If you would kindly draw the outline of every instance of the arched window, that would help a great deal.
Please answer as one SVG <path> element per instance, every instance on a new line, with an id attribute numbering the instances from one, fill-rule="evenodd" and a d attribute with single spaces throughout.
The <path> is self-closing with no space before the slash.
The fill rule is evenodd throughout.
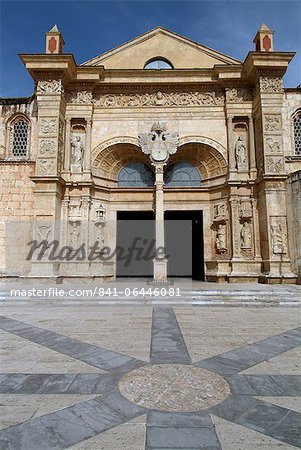
<path id="1" fill-rule="evenodd" d="M 197 187 L 201 185 L 201 178 L 199 172 L 196 167 L 191 164 L 187 162 L 177 162 L 172 165 L 168 167 L 165 173 L 165 186 L 169 187 L 186 186 Z"/>
<path id="2" fill-rule="evenodd" d="M 118 186 L 123 187 L 152 187 L 154 184 L 154 175 L 151 169 L 146 165 L 142 163 L 128 163 L 120 170 L 118 178 Z"/>
<path id="3" fill-rule="evenodd" d="M 295 151 L 295 155 L 300 156 L 301 156 L 301 111 L 299 111 L 295 116 L 293 120 L 294 132 L 294 141 Z"/>
<path id="4" fill-rule="evenodd" d="M 29 152 L 29 133 L 30 129 L 29 122 L 27 118 L 23 116 L 18 116 L 10 123 L 10 155 L 17 158 L 24 158 L 28 156 Z"/>
<path id="5" fill-rule="evenodd" d="M 145 64 L 144 69 L 158 69 L 156 70 L 163 69 L 173 69 L 173 67 L 171 63 L 167 60 L 164 58 L 154 58 L 150 60 Z"/>

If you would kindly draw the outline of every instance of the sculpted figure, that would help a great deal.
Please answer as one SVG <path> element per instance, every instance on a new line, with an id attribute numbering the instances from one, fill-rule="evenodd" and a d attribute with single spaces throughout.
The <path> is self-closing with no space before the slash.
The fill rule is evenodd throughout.
<path id="1" fill-rule="evenodd" d="M 226 229 L 226 225 L 224 224 L 219 224 L 218 227 L 217 232 L 216 243 L 216 247 L 219 252 L 226 251 L 227 249 L 227 244 Z"/>
<path id="2" fill-rule="evenodd" d="M 287 253 L 286 243 L 287 241 L 287 237 L 286 230 L 284 225 L 280 223 L 276 224 L 275 222 L 275 224 L 271 224 L 271 233 L 272 243 L 273 253 L 276 254 L 283 254 Z"/>
<path id="3" fill-rule="evenodd" d="M 252 246 L 252 237 L 251 224 L 248 222 L 244 222 L 244 223 L 241 230 L 241 248 L 244 249 L 250 249 Z"/>
<path id="4" fill-rule="evenodd" d="M 238 169 L 243 165 L 245 164 L 246 160 L 246 148 L 243 142 L 243 140 L 241 136 L 239 136 L 236 143 L 235 148 L 235 155 L 236 165 L 236 169 Z"/>
<path id="5" fill-rule="evenodd" d="M 80 234 L 77 223 L 75 222 L 72 223 L 72 228 L 70 233 L 71 239 L 70 238 L 70 243 L 73 248 L 77 248 L 78 246 L 79 234 Z"/>
<path id="6" fill-rule="evenodd" d="M 79 165 L 83 166 L 82 165 L 83 153 L 84 149 L 83 144 L 81 140 L 80 136 L 76 136 L 74 140 L 73 138 L 71 141 L 72 153 L 72 164 Z"/>

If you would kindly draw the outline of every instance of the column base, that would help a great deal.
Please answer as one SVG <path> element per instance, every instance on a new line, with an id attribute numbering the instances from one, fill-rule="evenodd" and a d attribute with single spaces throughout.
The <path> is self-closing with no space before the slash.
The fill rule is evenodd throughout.
<path id="1" fill-rule="evenodd" d="M 159 260 L 155 259 L 153 260 L 154 268 L 154 278 L 151 283 L 151 284 L 162 285 L 171 284 L 168 282 L 167 275 L 167 263 L 168 263 L 167 259 L 161 259 Z"/>

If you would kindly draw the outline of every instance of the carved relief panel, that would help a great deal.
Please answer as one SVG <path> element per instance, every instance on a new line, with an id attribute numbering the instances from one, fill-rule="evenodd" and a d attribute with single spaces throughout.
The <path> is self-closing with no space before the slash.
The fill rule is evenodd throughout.
<path id="1" fill-rule="evenodd" d="M 223 254 L 227 253 L 228 249 L 228 236 L 227 223 L 228 217 L 227 206 L 225 201 L 221 201 L 213 205 L 212 216 L 213 221 L 212 228 L 215 238 L 215 251 L 219 254 Z"/>
<path id="2" fill-rule="evenodd" d="M 271 241 L 272 251 L 274 255 L 280 255 L 287 254 L 287 244 L 288 246 L 287 237 L 287 229 L 286 216 L 281 216 L 277 217 L 272 215 L 270 218 L 270 229 Z"/>

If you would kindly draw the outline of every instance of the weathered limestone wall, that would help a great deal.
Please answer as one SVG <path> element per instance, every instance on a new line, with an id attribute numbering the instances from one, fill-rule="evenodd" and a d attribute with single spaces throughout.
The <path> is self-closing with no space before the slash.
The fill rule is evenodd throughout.
<path id="1" fill-rule="evenodd" d="M 31 240 L 30 231 L 33 219 L 33 209 L 34 197 L 33 188 L 34 184 L 29 178 L 34 174 L 35 164 L 31 162 L 21 162 L 15 163 L 9 162 L 0 164 L 0 199 L 1 203 L 0 216 L 0 274 L 4 272 L 4 268 L 6 274 L 16 274 L 27 273 L 30 269 L 30 263 L 24 263 L 25 258 L 22 249 L 24 250 L 24 241 L 28 242 Z M 6 228 L 6 237 L 4 240 L 4 232 Z"/>
<path id="2" fill-rule="evenodd" d="M 301 170 L 291 174 L 288 179 L 288 203 L 289 201 L 288 215 L 289 235 L 291 243 L 291 247 L 292 269 L 298 276 L 298 282 L 301 283 Z"/>

